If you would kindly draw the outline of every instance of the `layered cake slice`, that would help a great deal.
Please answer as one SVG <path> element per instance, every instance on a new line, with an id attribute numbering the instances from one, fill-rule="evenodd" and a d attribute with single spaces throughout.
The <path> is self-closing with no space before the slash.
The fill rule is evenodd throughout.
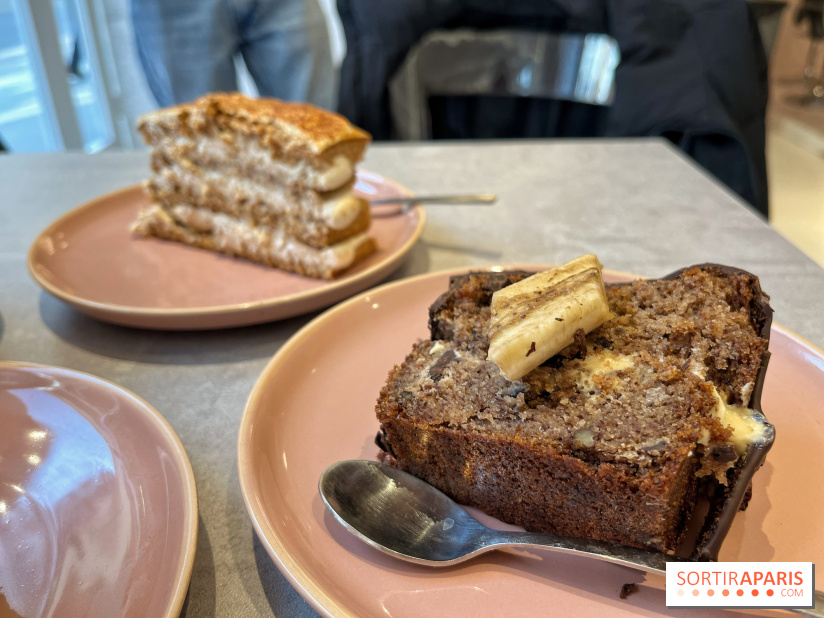
<path id="1" fill-rule="evenodd" d="M 373 252 L 376 244 L 369 236 L 370 216 L 368 203 L 354 194 L 355 167 L 372 138 L 339 115 L 308 105 L 268 99 L 251 99 L 239 94 L 212 94 L 188 104 L 152 112 L 142 117 L 137 127 L 151 149 L 151 175 L 145 186 L 154 204 L 141 212 L 132 229 L 142 235 L 173 240 L 239 257 L 313 277 L 332 278 Z"/>
<path id="2" fill-rule="evenodd" d="M 666 278 L 605 287 L 592 279 L 593 267 L 600 278 L 600 263 L 589 261 L 562 278 L 521 272 L 479 273 L 453 277 L 448 290 L 430 306 L 430 339 L 417 343 L 404 361 L 391 372 L 377 402 L 382 459 L 428 481 L 458 501 L 525 529 L 600 540 L 671 552 L 680 544 L 700 496 L 709 499 L 709 511 L 693 555 L 713 558 L 735 512 L 745 501 L 749 480 L 771 444 L 773 430 L 758 410 L 766 363 L 771 310 L 755 276 L 742 271 L 714 265 L 691 267 Z M 601 312 L 594 322 L 583 319 L 591 311 Z M 521 366 L 521 358 L 532 358 L 531 366 Z"/>

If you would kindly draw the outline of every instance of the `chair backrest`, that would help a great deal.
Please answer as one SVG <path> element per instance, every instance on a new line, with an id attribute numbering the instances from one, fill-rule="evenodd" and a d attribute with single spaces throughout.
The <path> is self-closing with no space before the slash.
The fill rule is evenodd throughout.
<path id="1" fill-rule="evenodd" d="M 432 139 L 432 126 L 428 102 L 432 96 L 497 96 L 541 98 L 609 106 L 614 96 L 614 72 L 619 60 L 618 46 L 614 39 L 604 34 L 560 34 L 515 30 L 500 30 L 482 31 L 463 28 L 455 30 L 436 30 L 429 33 L 410 50 L 403 64 L 389 84 L 391 113 L 397 137 L 411 140 Z"/>
<path id="2" fill-rule="evenodd" d="M 749 5 L 756 19 L 767 58 L 770 58 L 775 44 L 783 12 L 788 3 L 781 0 L 749 0 Z"/>

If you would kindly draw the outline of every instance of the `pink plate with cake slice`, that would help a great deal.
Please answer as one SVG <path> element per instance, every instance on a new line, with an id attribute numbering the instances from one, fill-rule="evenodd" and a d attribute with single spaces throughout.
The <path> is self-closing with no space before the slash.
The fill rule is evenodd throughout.
<path id="1" fill-rule="evenodd" d="M 512 550 L 491 552 L 452 567 L 434 568 L 403 562 L 368 546 L 342 527 L 325 507 L 318 491 L 319 476 L 330 464 L 347 459 L 376 459 L 378 448 L 374 442 L 378 426 L 374 411 L 375 401 L 390 369 L 402 361 L 417 339 L 428 338 L 427 309 L 434 299 L 447 289 L 449 276 L 464 270 L 421 275 L 372 289 L 323 313 L 295 334 L 270 361 L 254 388 L 242 418 L 238 443 L 239 478 L 246 506 L 259 537 L 274 562 L 309 603 L 324 615 L 413 617 L 434 615 L 486 617 L 539 615 L 590 616 L 683 615 L 683 610 L 666 609 L 663 578 L 590 559 L 539 550 Z M 824 353 L 787 330 L 773 324 L 770 347 L 772 354 L 762 399 L 764 413 L 776 428 L 777 438 L 763 468 L 755 475 L 749 509 L 737 515 L 719 556 L 722 561 L 824 561 L 824 531 L 819 521 L 824 505 L 824 486 L 814 480 L 824 469 Z M 492 528 L 507 526 L 470 508 L 470 512 Z M 625 599 L 619 597 L 623 584 L 638 583 L 636 591 Z M 730 616 L 723 610 L 701 610 L 704 616 Z M 627 275 L 606 272 L 607 281 L 627 280 Z M 511 267 L 538 271 L 543 265 L 519 265 Z"/>
<path id="2" fill-rule="evenodd" d="M 28 254 L 29 272 L 45 290 L 83 312 L 104 321 L 141 328 L 170 329 L 210 329 L 248 325 L 287 318 L 326 307 L 378 283 L 396 269 L 415 244 L 425 225 L 425 212 L 419 205 L 405 211 L 389 207 L 376 207 L 370 232 L 378 247 L 376 252 L 332 281 L 313 279 L 173 242 L 135 236 L 129 231 L 132 221 L 149 200 L 140 186 L 136 185 L 88 202 L 53 223 L 36 238 Z M 355 192 L 368 199 L 412 196 L 409 189 L 371 172 L 359 172 Z"/>

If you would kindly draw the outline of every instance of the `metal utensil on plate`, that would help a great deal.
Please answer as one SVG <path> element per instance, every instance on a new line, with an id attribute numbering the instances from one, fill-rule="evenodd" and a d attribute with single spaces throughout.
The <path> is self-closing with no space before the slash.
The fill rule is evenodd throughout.
<path id="1" fill-rule="evenodd" d="M 379 206 L 396 204 L 400 206 L 403 213 L 416 204 L 442 204 L 489 205 L 494 204 L 497 200 L 497 194 L 466 194 L 464 195 L 443 195 L 421 196 L 383 198 L 369 201 L 371 206 Z"/>
<path id="2" fill-rule="evenodd" d="M 375 462 L 363 460 L 349 460 L 332 464 L 320 477 L 319 488 L 323 501 L 338 521 L 367 544 L 393 556 L 412 562 L 433 566 L 446 566 L 455 564 L 489 551 L 509 547 L 540 547 L 564 553 L 590 557 L 664 576 L 667 562 L 686 561 L 681 558 L 647 550 L 597 541 L 518 531 L 499 531 L 488 528 L 470 516 L 464 509 L 431 485 L 401 470 Z M 824 616 L 824 596 L 816 590 L 816 607 L 811 609 L 796 609 L 792 611 L 811 616 Z"/>

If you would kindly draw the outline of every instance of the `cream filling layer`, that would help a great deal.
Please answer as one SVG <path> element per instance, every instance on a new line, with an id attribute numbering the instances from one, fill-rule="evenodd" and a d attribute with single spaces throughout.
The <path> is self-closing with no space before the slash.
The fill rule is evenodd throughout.
<path id="1" fill-rule="evenodd" d="M 316 192 L 309 190 L 296 192 L 289 187 L 278 185 L 268 185 L 252 180 L 206 169 L 191 170 L 178 165 L 173 165 L 154 175 L 153 179 L 161 188 L 172 191 L 177 185 L 196 194 L 211 190 L 221 193 L 231 199 L 246 200 L 267 205 L 276 213 L 298 210 L 302 215 L 320 220 L 331 228 L 337 230 L 345 229 L 353 223 L 360 213 L 361 201 L 354 194 L 350 186 L 321 196 Z"/>
<path id="2" fill-rule="evenodd" d="M 736 452 L 740 456 L 744 454 L 750 445 L 763 440 L 765 436 L 765 425 L 755 417 L 753 410 L 744 406 L 727 404 L 716 389 L 712 386 L 713 393 L 717 401 L 713 413 L 725 427 L 729 427 L 732 431 L 731 442 Z"/>
<path id="3" fill-rule="evenodd" d="M 609 350 L 601 348 L 595 349 L 591 348 L 587 353 L 586 359 L 576 360 L 574 365 L 580 372 L 576 382 L 579 387 L 582 391 L 586 391 L 596 389 L 593 379 L 594 375 L 612 373 L 633 367 L 634 363 L 633 357 L 615 353 Z"/>
<path id="4" fill-rule="evenodd" d="M 732 433 L 730 441 L 739 457 L 745 453 L 750 445 L 764 439 L 766 429 L 763 423 L 754 415 L 754 411 L 747 407 L 754 387 L 753 382 L 749 382 L 741 388 L 740 394 L 744 405 L 734 405 L 728 404 L 718 391 L 714 384 L 710 383 L 713 396 L 716 400 L 713 415 L 718 418 L 722 425 L 731 429 Z M 704 364 L 692 360 L 687 370 L 705 381 L 707 368 Z M 707 447 L 710 437 L 709 432 L 705 430 L 704 435 L 699 442 Z M 693 358 L 697 357 L 697 350 L 693 349 Z"/>
<path id="5" fill-rule="evenodd" d="M 331 191 L 339 188 L 348 182 L 354 176 L 354 164 L 350 159 L 342 155 L 336 155 L 330 163 L 320 159 L 311 160 L 301 159 L 292 161 L 273 158 L 271 150 L 261 146 L 256 137 L 235 134 L 222 137 L 204 135 L 193 139 L 182 136 L 161 142 L 157 147 L 175 161 L 184 158 L 203 162 L 216 167 L 249 166 L 286 184 L 301 184 L 320 191 Z"/>
<path id="6" fill-rule="evenodd" d="M 238 254 L 269 255 L 308 264 L 315 264 L 326 270 L 340 270 L 352 265 L 355 261 L 357 250 L 369 238 L 367 233 L 358 234 L 338 243 L 322 249 L 311 247 L 286 234 L 282 230 L 251 225 L 247 222 L 222 214 L 184 204 L 174 205 L 170 210 L 175 219 L 196 232 L 210 234 L 218 250 L 229 250 Z"/>

